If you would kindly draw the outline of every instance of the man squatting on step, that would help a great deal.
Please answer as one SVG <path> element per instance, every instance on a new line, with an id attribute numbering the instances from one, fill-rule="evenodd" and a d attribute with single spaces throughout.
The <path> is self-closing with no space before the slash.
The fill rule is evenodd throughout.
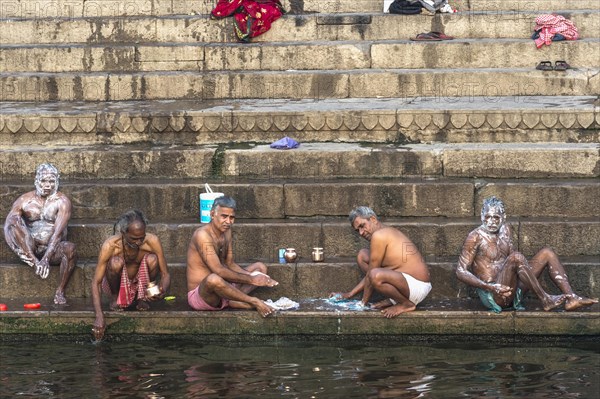
<path id="1" fill-rule="evenodd" d="M 272 314 L 275 310 L 259 299 L 248 295 L 254 289 L 261 286 L 272 287 L 279 283 L 266 274 L 267 268 L 264 263 L 258 262 L 243 268 L 234 262 L 232 235 L 231 228 L 235 220 L 236 204 L 234 199 L 226 195 L 215 200 L 210 212 L 211 219 L 210 223 L 198 228 L 194 233 L 188 248 L 186 273 L 188 293 L 188 303 L 194 310 L 207 311 L 221 310 L 227 307 L 241 309 L 256 309 L 261 316 L 266 317 Z"/>
<path id="2" fill-rule="evenodd" d="M 58 191 L 60 175 L 58 169 L 52 164 L 45 163 L 36 167 L 35 190 L 21 195 L 14 203 L 5 221 L 4 228 L 5 239 L 11 250 L 15 252 L 23 262 L 35 269 L 35 274 L 45 279 L 49 276 L 50 266 L 60 264 L 60 281 L 54 297 L 54 304 L 66 304 L 65 289 L 76 265 L 76 256 L 75 245 L 67 240 L 67 227 L 71 214 L 71 202 L 66 196 Z"/>
<path id="3" fill-rule="evenodd" d="M 565 310 L 574 310 L 580 307 L 597 303 L 597 299 L 582 298 L 573 292 L 563 266 L 554 251 L 549 248 L 542 249 L 528 262 L 522 254 L 514 250 L 510 227 L 505 224 L 506 215 L 503 202 L 495 197 L 484 199 L 481 215 L 482 225 L 471 232 L 465 240 L 456 271 L 457 278 L 464 283 L 475 288 L 484 306 L 497 313 L 511 306 L 518 311 L 524 309 L 521 304 L 522 297 L 530 288 L 541 301 L 544 310 L 548 311 L 557 307 L 564 303 Z M 538 279 L 542 272 L 547 267 L 551 281 L 562 291 L 563 295 L 550 295 L 543 290 Z"/>
<path id="4" fill-rule="evenodd" d="M 349 216 L 350 223 L 360 236 L 370 242 L 370 248 L 360 250 L 357 256 L 357 262 L 361 270 L 365 273 L 365 277 L 350 291 L 345 293 L 333 293 L 332 296 L 339 296 L 348 300 L 363 290 L 362 305 L 366 306 L 374 290 L 388 298 L 373 305 L 373 309 L 381 309 L 384 316 L 388 318 L 394 317 L 402 313 L 413 311 L 419 303 L 423 301 L 432 289 L 430 279 L 429 270 L 417 248 L 411 240 L 400 231 L 382 224 L 373 210 L 365 206 L 360 206 L 353 210 Z"/>
<path id="5" fill-rule="evenodd" d="M 138 210 L 130 210 L 119 217 L 114 226 L 114 235 L 108 238 L 103 244 L 101 248 L 91 288 L 94 307 L 96 318 L 92 329 L 95 339 L 99 340 L 103 338 L 106 326 L 101 306 L 101 290 L 112 296 L 110 310 L 122 310 L 133 306 L 135 301 L 136 309 L 141 310 L 149 309 L 148 301 L 162 299 L 168 291 L 170 286 L 170 276 L 168 271 L 167 264 L 159 238 L 153 234 L 145 232 L 148 221 L 143 213 Z M 152 297 L 147 297 L 146 290 L 150 281 L 155 281 L 160 273 L 160 294 Z"/>

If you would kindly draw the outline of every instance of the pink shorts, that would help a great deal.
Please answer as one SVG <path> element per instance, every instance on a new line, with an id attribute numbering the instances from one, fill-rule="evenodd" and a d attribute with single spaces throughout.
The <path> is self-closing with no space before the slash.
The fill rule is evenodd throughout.
<path id="1" fill-rule="evenodd" d="M 202 311 L 216 311 L 221 310 L 229 306 L 229 300 L 222 297 L 220 307 L 214 307 L 206 303 L 204 299 L 199 295 L 198 288 L 196 288 L 188 292 L 188 302 L 189 306 L 195 310 Z"/>

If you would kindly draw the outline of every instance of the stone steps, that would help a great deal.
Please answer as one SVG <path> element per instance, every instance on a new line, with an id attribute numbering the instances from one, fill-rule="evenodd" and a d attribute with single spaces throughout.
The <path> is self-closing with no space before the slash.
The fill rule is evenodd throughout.
<path id="1" fill-rule="evenodd" d="M 268 274 L 279 282 L 279 285 L 270 289 L 258 288 L 255 295 L 263 299 L 285 296 L 296 301 L 309 298 L 326 298 L 330 292 L 350 291 L 363 278 L 355 263 L 347 260 L 322 263 L 312 263 L 302 262 L 294 264 L 286 264 L 268 263 Z M 35 277 L 32 269 L 24 264 L 11 264 L 1 264 L 0 271 L 0 302 L 30 298 L 34 291 L 39 298 L 52 297 L 59 282 L 58 275 L 58 268 L 53 267 L 49 277 L 45 280 Z M 475 298 L 476 294 L 465 285 L 457 280 L 454 273 L 455 261 L 428 261 L 433 288 L 428 298 L 434 301 L 453 298 Z M 593 297 L 600 297 L 600 289 L 598 283 L 600 276 L 600 264 L 597 259 L 587 258 L 566 258 L 561 259 L 568 274 L 571 285 L 578 294 Z M 68 298 L 91 298 L 91 284 L 96 264 L 96 259 L 80 260 L 67 288 L 66 294 Z M 171 276 L 171 286 L 169 294 L 184 300 L 187 293 L 185 270 L 185 264 L 167 259 Z M 543 287 L 551 293 L 559 293 L 545 273 L 542 279 Z"/>
<path id="2" fill-rule="evenodd" d="M 407 40 L 421 32 L 440 31 L 460 39 L 495 39 L 499 38 L 526 39 L 529 44 L 528 53 L 537 53 L 531 36 L 535 25 L 535 18 L 542 12 L 527 12 L 493 11 L 489 12 L 446 14 L 439 14 L 434 17 L 424 15 L 408 16 L 385 14 L 313 14 L 285 15 L 276 21 L 268 32 L 253 39 L 253 42 L 266 44 L 275 42 L 298 43 L 318 41 L 352 41 Z M 174 42 L 194 44 L 223 43 L 237 43 L 231 19 L 211 20 L 205 15 L 179 15 L 159 17 L 126 17 L 68 18 L 0 20 L 0 41 L 3 45 L 52 44 L 130 44 Z M 600 37 L 599 8 L 590 10 L 570 10 L 562 12 L 576 25 L 582 39 Z"/>
<path id="3" fill-rule="evenodd" d="M 597 178 L 600 173 L 599 166 L 600 152 L 596 143 L 517 143 L 493 144 L 477 143 L 384 145 L 380 144 L 318 143 L 306 143 L 291 151 L 274 150 L 267 145 L 251 145 L 214 148 L 217 146 L 84 146 L 78 147 L 10 146 L 0 153 L 0 161 L 5 179 L 30 179 L 32 172 L 38 164 L 52 159 L 63 175 L 73 181 L 105 179 L 176 178 L 193 178 L 204 179 L 210 177 L 224 178 L 231 177 L 258 179 L 305 179 L 367 178 L 372 179 L 410 177 L 544 178 Z"/>
<path id="4" fill-rule="evenodd" d="M 89 17 L 137 16 L 141 15 L 152 16 L 203 14 L 208 15 L 215 5 L 214 0 L 130 0 L 125 3 L 118 0 L 39 0 L 34 3 L 24 0 L 16 0 L 4 3 L 0 14 L 1 18 L 66 18 Z M 462 12 L 485 11 L 534 11 L 538 12 L 568 10 L 593 9 L 598 7 L 595 1 L 571 0 L 456 0 L 450 2 L 452 6 Z M 290 14 L 315 13 L 349 13 L 382 12 L 383 8 L 383 1 L 363 0 L 281 0 L 284 7 Z"/>
<path id="5" fill-rule="evenodd" d="M 508 204 L 509 213 L 512 217 L 533 218 L 553 217 L 560 218 L 597 218 L 600 198 L 600 181 L 596 179 L 515 180 L 446 178 L 424 179 L 404 179 L 378 180 L 312 180 L 307 182 L 290 180 L 208 179 L 213 190 L 231 195 L 238 202 L 237 220 L 252 219 L 277 219 L 316 218 L 333 217 L 345 218 L 356 205 L 363 204 L 377 210 L 378 215 L 383 218 L 412 217 L 479 218 L 483 199 L 493 195 L 500 197 Z M 172 179 L 158 181 L 150 179 L 142 180 L 70 181 L 68 175 L 61 178 L 61 191 L 69 197 L 73 206 L 71 222 L 83 220 L 115 221 L 126 209 L 140 207 L 151 221 L 167 221 L 172 218 L 191 221 L 199 218 L 199 194 L 204 192 L 204 184 L 197 179 L 176 181 Z M 32 183 L 4 181 L 0 197 L 0 209 L 7 211 L 18 196 L 32 189 Z"/>
<path id="6" fill-rule="evenodd" d="M 199 102 L 191 100 L 135 101 L 88 103 L 53 102 L 43 103 L 5 102 L 0 112 L 0 142 L 15 145 L 68 145 L 145 143 L 162 144 L 217 144 L 250 142 L 271 143 L 287 134 L 302 143 L 319 141 L 420 143 L 433 142 L 484 142 L 488 143 L 519 142 L 600 142 L 600 115 L 596 104 L 597 96 L 567 97 L 525 97 L 476 97 L 371 98 L 311 100 L 292 101 L 273 99 L 259 103 L 254 100 L 224 100 Z"/>
<path id="7" fill-rule="evenodd" d="M 436 69 L 453 68 L 460 69 L 483 68 L 533 68 L 542 60 L 567 60 L 573 69 L 595 68 L 599 63 L 588 55 L 600 53 L 600 38 L 578 40 L 571 43 L 560 43 L 533 52 L 531 40 L 521 39 L 471 39 L 446 41 L 442 43 L 401 41 L 357 42 L 324 42 L 240 44 L 224 45 L 220 43 L 195 45 L 166 43 L 151 45 L 114 45 L 110 46 L 85 44 L 71 45 L 1 46 L 0 51 L 5 61 L 0 66 L 0 73 L 31 72 L 51 72 L 55 73 L 86 72 L 199 71 L 247 71 L 334 70 L 341 64 L 347 69 Z M 556 77 L 557 73 L 553 71 L 548 76 Z"/>
<path id="8" fill-rule="evenodd" d="M 599 117 L 600 70 L 593 56 L 600 50 L 600 10 L 596 1 L 568 0 L 466 0 L 453 2 L 462 13 L 408 16 L 382 14 L 382 0 L 324 0 L 284 1 L 291 13 L 278 20 L 269 32 L 242 46 L 235 41 L 231 20 L 209 21 L 214 0 L 37 0 L 14 0 L 0 4 L 0 181 L 0 215 L 5 215 L 17 195 L 31 189 L 32 174 L 39 163 L 51 161 L 61 169 L 63 191 L 74 201 L 74 216 L 69 226 L 69 239 L 76 242 L 80 261 L 66 293 L 74 303 L 67 309 L 50 304 L 59 271 L 54 267 L 49 280 L 41 281 L 0 241 L 0 302 L 8 301 L 10 312 L 0 312 L 0 333 L 88 334 L 93 318 L 89 287 L 100 245 L 112 232 L 114 219 L 128 207 L 141 207 L 152 219 L 148 230 L 160 236 L 173 276 L 172 290 L 177 302 L 158 304 L 155 312 L 106 313 L 111 334 L 255 334 L 259 335 L 448 334 L 600 335 L 600 304 L 574 313 L 542 312 L 535 305 L 526 312 L 491 315 L 455 277 L 453 268 L 467 233 L 479 225 L 481 199 L 493 194 L 505 199 L 516 247 L 528 257 L 549 245 L 561 256 L 577 293 L 599 296 L 600 220 L 597 213 L 600 184 Z M 417 311 L 390 322 L 375 312 L 286 312 L 264 321 L 254 312 L 195 313 L 185 305 L 185 256 L 189 240 L 198 224 L 198 195 L 207 180 L 213 188 L 236 196 L 241 207 L 234 227 L 236 259 L 243 264 L 256 260 L 268 261 L 270 273 L 282 283 L 275 290 L 257 290 L 260 298 L 311 298 L 350 288 L 361 278 L 352 256 L 367 243 L 353 232 L 345 216 L 355 205 L 369 204 L 391 225 L 399 228 L 413 240 L 431 266 L 434 291 Z M 559 11 L 575 22 L 583 39 L 536 50 L 530 38 L 536 14 Z M 456 36 L 454 41 L 430 43 L 409 42 L 411 36 L 433 30 Z M 278 265 L 277 248 L 294 246 L 302 257 L 296 265 Z M 536 63 L 564 59 L 575 68 L 565 72 L 537 72 Z M 266 144 L 288 135 L 303 143 L 292 151 L 270 150 Z M 22 312 L 22 303 L 33 294 L 44 305 L 41 312 Z M 314 246 L 325 247 L 326 264 L 306 263 Z"/>
<path id="9" fill-rule="evenodd" d="M 215 99 L 255 99 L 260 100 L 279 99 L 378 98 L 382 97 L 395 98 L 436 97 L 449 98 L 480 96 L 490 98 L 510 96 L 579 96 L 595 95 L 600 92 L 600 68 L 571 69 L 564 72 L 542 72 L 531 68 L 421 69 L 378 69 L 283 71 L 218 71 L 201 73 L 180 71 L 116 73 L 0 73 L 0 101 L 104 101 L 184 99 L 201 101 Z"/>
<path id="10" fill-rule="evenodd" d="M 352 256 L 368 244 L 352 231 L 346 217 L 321 219 L 307 218 L 282 220 L 276 219 L 245 220 L 234 227 L 234 254 L 241 263 L 256 260 L 277 262 L 277 248 L 294 247 L 305 260 L 309 257 L 313 247 L 324 247 L 328 256 L 335 258 Z M 562 256 L 600 256 L 600 220 L 596 218 L 509 218 L 513 231 L 513 238 L 516 248 L 527 256 L 532 256 L 543 247 L 549 246 Z M 461 218 L 436 218 L 416 217 L 412 218 L 384 218 L 385 223 L 399 228 L 412 240 L 426 258 L 458 257 L 467 234 L 481 224 L 479 217 Z M 200 225 L 196 214 L 185 218 L 171 217 L 167 222 L 153 221 L 148 229 L 160 237 L 167 258 L 184 257 L 192 234 Z M 77 245 L 78 254 L 82 259 L 96 257 L 104 240 L 113 234 L 114 219 L 104 221 L 94 220 L 78 220 L 69 224 L 68 239 Z M 18 259 L 3 240 L 0 244 L 0 258 L 18 263 Z"/>

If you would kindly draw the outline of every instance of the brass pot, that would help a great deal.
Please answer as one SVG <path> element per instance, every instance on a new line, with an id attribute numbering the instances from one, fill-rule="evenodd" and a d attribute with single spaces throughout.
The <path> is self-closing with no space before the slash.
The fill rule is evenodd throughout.
<path id="1" fill-rule="evenodd" d="M 149 298 L 156 297 L 154 296 L 160 295 L 161 291 L 159 286 L 154 282 L 149 282 L 148 286 L 146 290 L 146 296 Z"/>
<path id="2" fill-rule="evenodd" d="M 284 255 L 284 257 L 287 263 L 294 263 L 297 259 L 298 256 L 296 252 L 295 248 L 286 248 Z"/>

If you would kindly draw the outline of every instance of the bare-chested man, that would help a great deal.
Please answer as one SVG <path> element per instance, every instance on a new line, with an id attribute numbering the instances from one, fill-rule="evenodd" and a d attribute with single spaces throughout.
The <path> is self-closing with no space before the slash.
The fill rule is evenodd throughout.
<path id="1" fill-rule="evenodd" d="M 397 229 L 383 225 L 373 210 L 365 205 L 353 210 L 349 216 L 350 223 L 360 236 L 370 242 L 370 249 L 360 249 L 357 258 L 357 262 L 360 268 L 366 275 L 352 290 L 346 293 L 333 294 L 348 299 L 363 291 L 362 304 L 366 306 L 374 290 L 389 298 L 372 305 L 376 309 L 381 309 L 385 317 L 391 318 L 403 313 L 413 311 L 419 303 L 425 299 L 431 289 L 429 270 L 417 248 L 411 240 Z"/>
<path id="2" fill-rule="evenodd" d="M 528 262 L 522 254 L 514 250 L 509 226 L 505 224 L 506 215 L 503 202 L 495 197 L 484 199 L 481 215 L 482 225 L 471 232 L 465 240 L 456 271 L 457 278 L 466 284 L 475 288 L 483 304 L 492 311 L 499 313 L 503 309 L 511 307 L 520 310 L 524 309 L 521 304 L 522 295 L 530 288 L 541 301 L 544 310 L 548 311 L 557 307 L 564 303 L 565 310 L 574 310 L 580 307 L 597 303 L 597 299 L 582 298 L 573 292 L 563 266 L 554 251 L 548 248 L 542 249 Z M 562 292 L 562 295 L 550 295 L 543 290 L 538 279 L 542 271 L 548 268 L 550 278 Z"/>
<path id="3" fill-rule="evenodd" d="M 131 210 L 120 216 L 114 227 L 114 235 L 108 238 L 103 244 L 101 248 L 91 288 L 94 307 L 96 317 L 92 331 L 97 341 L 103 338 L 106 326 L 101 306 L 101 291 L 111 295 L 111 310 L 121 310 L 129 308 L 135 305 L 138 310 L 146 310 L 150 308 L 148 302 L 163 298 L 170 286 L 170 276 L 168 271 L 167 264 L 159 238 L 154 234 L 146 233 L 147 220 L 144 214 L 138 210 Z M 160 272 L 160 294 L 150 297 L 146 295 L 147 284 L 156 280 Z"/>
<path id="4" fill-rule="evenodd" d="M 63 194 L 58 191 L 60 173 L 54 165 L 45 163 L 38 166 L 36 170 L 35 186 L 36 190 L 21 195 L 14 203 L 6 219 L 4 227 L 5 239 L 9 246 L 19 257 L 23 262 L 35 269 L 35 274 L 45 279 L 49 276 L 50 266 L 60 264 L 60 281 L 54 297 L 54 304 L 66 304 L 65 289 L 76 265 L 76 256 L 75 245 L 67 240 L 67 227 L 71 214 L 71 201 Z"/>
<path id="5" fill-rule="evenodd" d="M 216 198 L 210 212 L 211 222 L 195 230 L 188 248 L 186 273 L 188 293 L 188 303 L 194 310 L 220 310 L 228 307 L 239 309 L 256 309 L 262 317 L 267 317 L 275 311 L 263 301 L 248 294 L 257 287 L 262 286 L 273 287 L 279 283 L 266 275 L 267 269 L 265 264 L 258 262 L 243 268 L 234 262 L 231 225 L 235 222 L 236 203 L 234 199 L 226 196 Z"/>

